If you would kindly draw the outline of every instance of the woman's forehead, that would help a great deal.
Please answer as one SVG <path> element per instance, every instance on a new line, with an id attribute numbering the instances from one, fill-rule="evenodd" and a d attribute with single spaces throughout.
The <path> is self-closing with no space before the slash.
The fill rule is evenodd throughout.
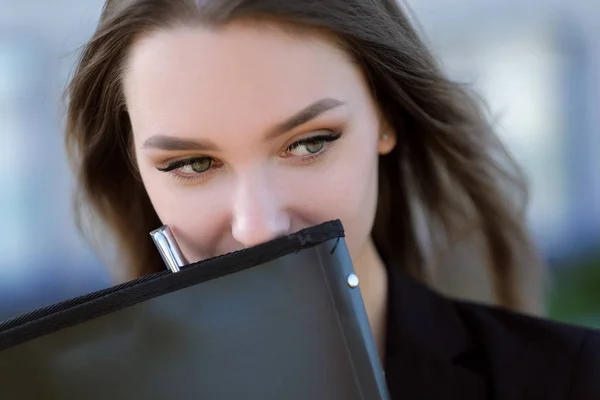
<path id="1" fill-rule="evenodd" d="M 166 128 L 186 131 L 199 125 L 228 123 L 238 130 L 240 124 L 254 126 L 258 129 L 274 122 L 282 120 L 321 99 L 332 98 L 351 105 L 353 99 L 363 96 L 366 91 L 359 70 L 329 40 L 312 36 L 305 38 L 287 33 L 278 34 L 274 29 L 261 29 L 255 26 L 238 25 L 216 30 L 183 28 L 169 31 L 162 31 L 138 41 L 131 52 L 124 75 L 125 94 L 132 119 L 160 121 L 178 126 Z"/>

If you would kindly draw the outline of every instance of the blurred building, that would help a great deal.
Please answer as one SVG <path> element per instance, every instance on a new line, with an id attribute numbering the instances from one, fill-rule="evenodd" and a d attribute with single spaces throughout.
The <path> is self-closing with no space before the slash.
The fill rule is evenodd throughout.
<path id="1" fill-rule="evenodd" d="M 438 53 L 450 73 L 461 82 L 470 83 L 483 95 L 497 124 L 499 133 L 528 173 L 532 190 L 529 211 L 530 220 L 541 246 L 549 257 L 563 257 L 600 244 L 600 164 L 596 156 L 600 148 L 600 59 L 600 3 L 595 1 L 539 0 L 518 1 L 514 0 L 490 1 L 465 0 L 449 2 L 430 0 L 409 2 L 432 46 Z"/>
<path id="2" fill-rule="evenodd" d="M 528 173 L 532 189 L 529 217 L 538 242 L 549 260 L 569 259 L 600 248 L 600 161 L 596 156 L 600 149 L 600 20 L 600 2 L 563 0 L 414 0 L 408 2 L 426 38 L 453 77 L 474 87 L 484 96 L 497 123 L 499 132 Z M 72 220 L 71 196 L 72 184 L 62 145 L 63 110 L 60 98 L 76 58 L 78 49 L 93 32 L 103 0 L 57 0 L 53 2 L 0 0 L 0 223 L 0 320 L 36 307 L 110 285 L 108 273 L 75 229 Z"/>

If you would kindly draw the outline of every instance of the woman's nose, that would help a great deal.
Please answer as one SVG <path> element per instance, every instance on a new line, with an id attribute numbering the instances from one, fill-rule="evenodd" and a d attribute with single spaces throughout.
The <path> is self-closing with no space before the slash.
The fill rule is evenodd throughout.
<path id="1" fill-rule="evenodd" d="M 237 190 L 233 206 L 232 234 L 235 240 L 245 247 L 251 247 L 289 233 L 291 225 L 290 217 L 287 212 L 285 206 L 271 188 L 268 182 L 258 182 L 252 179 L 252 182 L 241 183 Z"/>

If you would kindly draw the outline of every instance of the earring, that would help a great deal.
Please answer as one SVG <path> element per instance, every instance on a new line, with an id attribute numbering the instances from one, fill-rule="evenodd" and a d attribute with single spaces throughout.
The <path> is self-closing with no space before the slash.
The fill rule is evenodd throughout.
<path id="1" fill-rule="evenodd" d="M 381 135 L 381 139 L 383 140 L 387 140 L 389 137 L 388 133 L 384 133 Z"/>

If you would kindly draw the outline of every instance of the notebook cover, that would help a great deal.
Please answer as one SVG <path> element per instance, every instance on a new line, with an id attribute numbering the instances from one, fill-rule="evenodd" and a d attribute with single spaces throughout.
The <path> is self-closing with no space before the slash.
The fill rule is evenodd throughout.
<path id="1" fill-rule="evenodd" d="M 0 324 L 0 398 L 31 399 L 216 399 L 315 399 L 342 400 L 388 398 L 383 372 L 368 322 L 359 286 L 348 285 L 348 277 L 354 273 L 339 221 L 332 221 L 247 249 L 187 266 L 177 273 L 164 272 L 55 305 Z"/>

